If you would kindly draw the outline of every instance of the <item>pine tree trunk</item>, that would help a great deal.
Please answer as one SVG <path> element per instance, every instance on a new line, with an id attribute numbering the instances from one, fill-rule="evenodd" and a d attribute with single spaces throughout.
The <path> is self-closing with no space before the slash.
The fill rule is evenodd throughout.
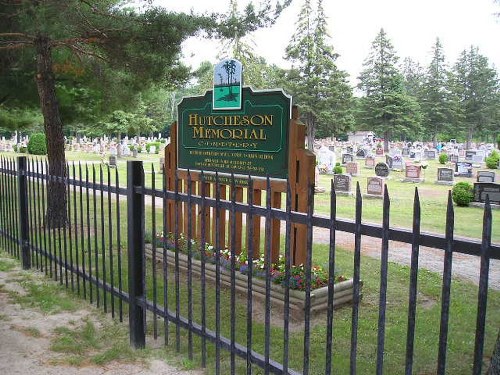
<path id="1" fill-rule="evenodd" d="M 497 340 L 492 356 L 489 369 L 487 373 L 489 375 L 500 375 L 500 329 L 497 338 Z"/>
<path id="2" fill-rule="evenodd" d="M 472 126 L 468 128 L 468 134 L 466 144 L 466 149 L 471 149 L 473 134 L 473 130 L 474 130 Z"/>
<path id="3" fill-rule="evenodd" d="M 48 171 L 51 177 L 47 183 L 47 201 L 46 226 L 50 228 L 58 228 L 67 224 L 67 208 L 66 187 L 64 179 L 66 175 L 63 125 L 60 117 L 58 101 L 56 96 L 55 85 L 55 80 L 52 66 L 51 47 L 49 38 L 39 34 L 35 40 L 36 56 L 36 81 L 40 104 L 44 120 L 44 129 L 46 134 L 48 163 L 49 164 Z"/>
<path id="4" fill-rule="evenodd" d="M 384 152 L 387 153 L 389 152 L 389 131 L 384 131 Z"/>

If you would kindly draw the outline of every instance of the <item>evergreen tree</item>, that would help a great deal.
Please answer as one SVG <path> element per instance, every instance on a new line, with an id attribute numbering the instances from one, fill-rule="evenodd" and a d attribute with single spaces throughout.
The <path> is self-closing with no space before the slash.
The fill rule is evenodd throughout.
<path id="1" fill-rule="evenodd" d="M 287 89 L 292 93 L 296 104 L 300 106 L 301 116 L 307 127 L 308 148 L 312 150 L 316 133 L 323 137 L 336 135 L 349 129 L 354 125 L 354 118 L 352 110 L 352 90 L 347 82 L 348 74 L 336 68 L 336 60 L 339 56 L 328 43 L 327 21 L 323 9 L 322 0 L 318 0 L 316 12 L 313 11 L 310 0 L 305 0 L 300 11 L 295 33 L 286 49 L 286 59 L 292 63 L 292 67 L 286 74 L 285 80 Z"/>
<path id="2" fill-rule="evenodd" d="M 20 58 L 24 56 L 26 64 L 35 61 L 31 69 L 34 74 L 47 141 L 49 174 L 64 178 L 66 173 L 63 127 L 56 87 L 57 77 L 54 63 L 61 53 L 67 53 L 69 62 L 79 61 L 79 65 L 95 72 L 110 70 L 128 77 L 137 85 L 144 86 L 156 80 L 179 81 L 187 76 L 189 70 L 179 62 L 182 41 L 202 30 L 224 36 L 238 24 L 239 33 L 243 34 L 273 23 L 284 7 L 289 4 L 291 0 L 275 1 L 274 7 L 269 3 L 256 10 L 252 3 L 247 6 L 245 13 L 236 19 L 229 19 L 223 15 L 216 14 L 208 16 L 170 12 L 160 8 L 150 7 L 140 12 L 125 7 L 128 1 L 114 0 L 48 0 L 42 1 L 30 0 L 0 1 L 0 49 L 8 52 L 0 56 L 1 75 L 12 75 Z M 51 179 L 47 185 L 48 197 L 47 222 L 48 227 L 59 227 L 66 224 L 66 202 L 65 185 L 58 180 Z M 110 93 L 117 93 L 107 87 Z"/>
<path id="3" fill-rule="evenodd" d="M 384 150 L 389 151 L 389 140 L 393 137 L 399 137 L 403 138 L 412 133 L 418 133 L 421 119 L 421 112 L 417 101 L 406 92 L 403 76 L 397 69 L 398 58 L 393 47 L 384 30 L 382 28 L 373 42 L 369 55 L 364 63 L 364 69 L 360 74 L 358 87 L 364 94 L 361 100 L 361 112 L 360 117 L 363 121 L 363 125 L 368 126 L 370 130 L 383 134 L 384 140 Z"/>
<path id="4" fill-rule="evenodd" d="M 495 70 L 489 66 L 488 58 L 480 54 L 477 47 L 471 46 L 469 50 L 464 50 L 459 57 L 453 69 L 453 82 L 452 86 L 455 94 L 458 98 L 460 107 L 463 115 L 463 120 L 456 129 L 466 134 L 467 143 L 467 147 L 470 147 L 474 136 L 484 131 L 498 132 L 498 109 L 500 90 L 499 82 L 497 74 Z"/>
<path id="5" fill-rule="evenodd" d="M 423 124 L 425 131 L 425 135 L 436 143 L 438 134 L 443 133 L 448 133 L 460 119 L 460 111 L 456 97 L 451 91 L 449 85 L 450 73 L 447 67 L 443 51 L 443 47 L 438 37 L 432 49 L 432 60 L 427 69 L 420 102 L 424 117 Z"/>

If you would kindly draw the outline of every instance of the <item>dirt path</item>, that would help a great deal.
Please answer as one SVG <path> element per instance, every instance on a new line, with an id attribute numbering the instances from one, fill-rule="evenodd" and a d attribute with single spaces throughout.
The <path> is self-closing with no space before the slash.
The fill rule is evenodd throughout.
<path id="1" fill-rule="evenodd" d="M 18 281 L 21 276 L 19 267 L 6 271 L 0 271 L 0 375 L 25 375 L 29 374 L 46 375 L 160 375 L 201 375 L 203 372 L 181 371 L 176 369 L 159 360 L 151 360 L 146 363 L 124 363 L 117 361 L 101 366 L 96 365 L 77 367 L 55 364 L 64 354 L 52 352 L 50 348 L 58 327 L 78 327 L 87 319 L 91 319 L 94 312 L 90 306 L 86 308 L 84 303 L 79 311 L 45 314 L 36 308 L 22 307 L 11 298 L 12 293 L 23 295 L 27 293 Z M 36 272 L 30 272 L 30 277 L 37 278 Z M 0 262 L 5 260 L 0 252 Z M 45 277 L 38 273 L 38 277 Z"/>

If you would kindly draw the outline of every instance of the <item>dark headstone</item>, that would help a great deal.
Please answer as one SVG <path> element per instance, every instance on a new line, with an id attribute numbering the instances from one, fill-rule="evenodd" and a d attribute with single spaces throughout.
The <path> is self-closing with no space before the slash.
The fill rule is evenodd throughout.
<path id="1" fill-rule="evenodd" d="M 476 155 L 476 151 L 468 150 L 466 150 L 465 153 L 465 159 L 466 161 L 470 161 L 470 163 L 473 159 L 473 156 Z"/>
<path id="2" fill-rule="evenodd" d="M 110 157 L 109 155 L 109 166 L 112 167 L 116 167 L 116 157 L 115 155 L 111 155 Z"/>
<path id="3" fill-rule="evenodd" d="M 410 151 L 409 148 L 405 147 L 402 150 L 402 156 L 404 156 L 408 157 L 410 155 Z"/>
<path id="4" fill-rule="evenodd" d="M 432 160 L 436 159 L 436 150 L 425 150 L 424 153 L 424 157 L 428 160 Z"/>
<path id="5" fill-rule="evenodd" d="M 352 162 L 353 160 L 353 155 L 351 154 L 343 154 L 342 157 L 342 164 L 344 165 L 349 162 Z"/>
<path id="6" fill-rule="evenodd" d="M 353 154 L 353 147 L 349 146 L 347 147 L 346 148 L 346 153 L 351 154 Z"/>
<path id="7" fill-rule="evenodd" d="M 466 177 L 472 177 L 472 163 L 466 162 L 457 162 L 455 165 L 455 176 Z"/>
<path id="8" fill-rule="evenodd" d="M 442 167 L 444 168 L 438 168 L 437 173 L 437 183 L 446 184 L 453 184 L 454 178 L 454 171 L 452 168 L 448 168 Z"/>
<path id="9" fill-rule="evenodd" d="M 356 156 L 357 158 L 364 159 L 366 156 L 366 151 L 363 149 L 361 149 L 357 151 Z"/>
<path id="10" fill-rule="evenodd" d="M 489 197 L 490 203 L 500 205 L 500 184 L 496 183 L 476 182 L 474 185 L 474 201 L 484 203 L 486 199 L 486 195 L 490 196 Z"/>
<path id="11" fill-rule="evenodd" d="M 350 175 L 342 174 L 335 174 L 334 177 L 334 186 L 335 192 L 346 193 L 350 193 L 351 191 L 351 177 Z"/>
<path id="12" fill-rule="evenodd" d="M 356 162 L 350 162 L 346 163 L 346 173 L 352 176 L 357 176 L 358 174 L 358 163 Z"/>
<path id="13" fill-rule="evenodd" d="M 375 172 L 376 176 L 381 177 L 388 177 L 389 173 L 389 167 L 386 163 L 380 162 L 381 163 L 377 163 L 375 167 Z"/>
<path id="14" fill-rule="evenodd" d="M 367 194 L 370 195 L 381 196 L 383 195 L 384 187 L 384 181 L 382 178 L 378 177 L 368 177 L 367 180 Z"/>
<path id="15" fill-rule="evenodd" d="M 495 172 L 491 171 L 478 171 L 477 174 L 477 182 L 488 182 L 490 183 L 495 182 L 496 175 Z"/>
<path id="16" fill-rule="evenodd" d="M 328 149 L 333 152 L 335 152 L 335 146 L 328 146 Z"/>

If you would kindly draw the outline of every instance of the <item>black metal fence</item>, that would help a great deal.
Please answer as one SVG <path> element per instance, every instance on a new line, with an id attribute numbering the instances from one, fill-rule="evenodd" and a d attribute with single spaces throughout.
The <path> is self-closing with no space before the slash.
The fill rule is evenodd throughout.
<path id="1" fill-rule="evenodd" d="M 3 158 L 0 162 L 0 247 L 22 260 L 23 267 L 38 269 L 120 320 L 128 315 L 131 344 L 138 348 L 144 347 L 147 337 L 164 340 L 165 345 L 186 350 L 190 359 L 199 359 L 203 367 L 215 368 L 215 373 L 326 373 L 413 373 L 427 371 L 442 374 L 449 370 L 451 285 L 452 258 L 456 252 L 480 257 L 481 265 L 473 345 L 470 350 L 472 374 L 480 374 L 484 369 L 484 352 L 490 259 L 500 259 L 500 247 L 491 243 L 492 221 L 491 206 L 485 203 L 482 242 L 455 238 L 453 205 L 449 196 L 445 236 L 425 234 L 420 231 L 420 202 L 417 188 L 415 194 L 412 230 L 393 229 L 389 226 L 390 200 L 386 189 L 384 198 L 382 226 L 362 223 L 362 196 L 357 186 L 355 221 L 336 218 L 336 196 L 332 188 L 330 217 L 314 215 L 312 205 L 307 214 L 292 212 L 289 192 L 284 210 L 271 208 L 269 180 L 266 206 L 255 206 L 249 193 L 245 203 L 236 203 L 234 194 L 227 200 L 220 199 L 220 184 L 215 184 L 215 197 L 208 197 L 202 189 L 198 195 L 163 189 L 166 180 L 151 167 L 151 179 L 146 181 L 142 162 L 127 162 L 127 188 L 120 187 L 120 170 L 97 164 L 72 164 L 67 166 L 67 177 L 63 179 L 47 175 L 46 162 L 19 157 L 15 160 Z M 229 214 L 244 213 L 247 223 L 260 216 L 265 226 L 264 257 L 260 264 L 248 261 L 244 279 L 239 276 L 236 252 L 229 246 L 225 253 L 211 250 L 225 248 L 218 237 L 211 245 L 205 235 L 205 214 L 201 216 L 201 237 L 175 226 L 175 233 L 166 234 L 166 208 L 169 201 L 185 206 L 188 213 L 196 206 L 204 213 L 208 206 L 218 218 L 223 210 Z M 421 246 L 444 250 L 444 264 L 441 291 L 435 366 L 432 370 L 426 369 L 426 357 L 417 363 L 418 332 L 416 325 L 418 314 L 419 250 Z M 389 240 L 411 244 L 411 265 L 408 278 L 407 315 L 397 323 L 388 322 Z M 361 248 L 363 236 L 382 239 L 377 301 L 366 301 L 377 305 L 377 316 L 370 318 L 373 326 L 365 327 L 366 316 L 362 315 Z M 291 290 L 292 270 L 289 241 L 292 223 L 307 224 L 309 249 L 303 275 L 303 307 L 299 322 L 291 314 Z M 336 235 L 340 231 L 352 233 L 356 239 L 352 260 L 352 308 L 336 310 L 335 270 L 337 266 Z M 316 297 L 312 287 L 313 228 L 323 228 L 329 232 L 329 245 L 323 248 L 328 282 L 324 314 L 314 313 L 313 303 Z M 270 226 L 273 219 L 279 219 L 285 226 L 282 296 L 278 310 L 272 284 L 273 276 L 270 260 Z M 67 226 L 59 228 L 48 228 L 45 222 L 48 188 L 53 183 L 64 183 L 66 187 Z M 389 363 L 394 346 L 403 347 L 403 363 Z M 248 297 L 256 294 L 257 278 L 263 283 L 262 298 Z M 247 258 L 253 260 L 253 241 L 248 241 Z M 366 343 L 366 331 L 375 331 L 372 342 Z M 396 336 L 396 342 L 387 345 L 386 336 Z M 407 328 L 396 334 L 392 332 L 395 326 Z M 249 177 L 247 190 L 251 192 L 253 180 Z M 252 226 L 248 226 L 247 238 L 252 238 Z M 214 230 L 218 233 L 220 223 L 216 222 Z M 187 220 L 196 220 L 190 213 Z"/>

